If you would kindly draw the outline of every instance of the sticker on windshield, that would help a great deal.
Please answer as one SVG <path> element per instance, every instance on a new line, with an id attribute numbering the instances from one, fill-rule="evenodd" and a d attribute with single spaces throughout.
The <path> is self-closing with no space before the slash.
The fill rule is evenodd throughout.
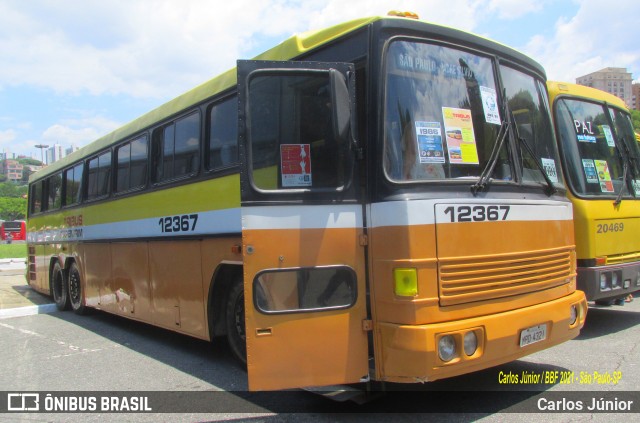
<path id="1" fill-rule="evenodd" d="M 472 120 L 471 111 L 467 109 L 462 109 L 442 107 L 449 160 L 451 164 L 479 164 L 477 149 Z"/>
<path id="2" fill-rule="evenodd" d="M 592 121 L 584 121 L 574 120 L 574 124 L 577 136 L 578 141 L 581 142 L 595 143 L 596 139 L 595 135 L 592 129 Z"/>
<path id="3" fill-rule="evenodd" d="M 416 121 L 415 124 L 416 134 L 416 138 L 420 163 L 445 163 L 445 159 L 443 146 L 441 126 L 440 122 L 434 122 Z"/>
<path id="4" fill-rule="evenodd" d="M 632 180 L 632 183 L 634 191 L 636 197 L 640 197 L 640 180 Z"/>
<path id="5" fill-rule="evenodd" d="M 282 187 L 303 187 L 312 185 L 311 163 L 310 156 L 310 144 L 282 144 L 280 147 L 281 161 Z"/>
<path id="6" fill-rule="evenodd" d="M 615 143 L 613 135 L 609 125 L 600 125 L 600 130 L 604 133 L 605 137 L 606 140 L 609 147 L 615 147 Z"/>
<path id="7" fill-rule="evenodd" d="M 542 165 L 546 173 L 550 180 L 554 183 L 558 183 L 558 177 L 555 162 L 553 159 L 543 158 L 541 158 L 542 162 Z"/>
<path id="8" fill-rule="evenodd" d="M 495 124 L 500 125 L 501 121 L 498 108 L 496 90 L 490 87 L 480 86 L 480 91 L 482 99 L 484 113 L 486 122 Z"/>
<path id="9" fill-rule="evenodd" d="M 594 160 L 594 162 L 600 183 L 600 187 L 602 192 L 614 192 L 613 184 L 611 178 L 607 162 L 603 160 Z"/>
<path id="10" fill-rule="evenodd" d="M 582 159 L 582 163 L 585 174 L 586 180 L 587 183 L 591 183 L 595 184 L 599 183 L 599 182 L 595 166 L 593 160 L 587 159 Z"/>

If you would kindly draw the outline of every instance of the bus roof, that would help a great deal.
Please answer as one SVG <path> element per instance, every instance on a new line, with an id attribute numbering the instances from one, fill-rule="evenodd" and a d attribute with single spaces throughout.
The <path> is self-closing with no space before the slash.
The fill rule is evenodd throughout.
<path id="1" fill-rule="evenodd" d="M 614 95 L 598 89 L 581 85 L 570 83 L 554 81 L 547 81 L 547 86 L 552 102 L 557 97 L 563 95 L 569 95 L 573 97 L 582 98 L 589 100 L 598 100 L 628 111 L 628 108 L 622 99 Z"/>
<path id="2" fill-rule="evenodd" d="M 237 81 L 236 69 L 232 68 L 126 124 L 72 153 L 34 173 L 29 178 L 30 183 L 60 171 L 83 158 L 87 158 L 117 143 L 135 135 L 155 124 L 185 109 L 234 87 Z M 411 26 L 416 24 L 429 26 L 433 32 L 436 27 L 448 31 L 454 31 L 459 37 L 465 34 L 478 43 L 505 52 L 534 67 L 544 75 L 544 69 L 536 61 L 508 46 L 486 38 L 449 27 L 397 16 L 374 16 L 352 20 L 326 28 L 294 35 L 281 43 L 255 57 L 254 60 L 290 60 L 331 41 L 375 22 L 384 20 L 396 24 Z"/>

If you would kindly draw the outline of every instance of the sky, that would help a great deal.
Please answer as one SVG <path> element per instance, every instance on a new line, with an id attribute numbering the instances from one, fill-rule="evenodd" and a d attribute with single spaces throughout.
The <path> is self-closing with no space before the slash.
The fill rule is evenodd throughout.
<path id="1" fill-rule="evenodd" d="M 577 77 L 608 67 L 626 67 L 635 81 L 640 81 L 640 0 L 273 0 L 234 0 L 227 2 L 202 0 L 0 0 L 0 152 L 40 158 L 39 144 L 81 147 L 235 65 L 236 59 L 250 59 L 294 34 L 321 28 L 359 17 L 384 15 L 390 10 L 415 11 L 421 19 L 475 33 L 518 49 L 541 63 L 545 68 L 549 79 L 574 82 Z"/>

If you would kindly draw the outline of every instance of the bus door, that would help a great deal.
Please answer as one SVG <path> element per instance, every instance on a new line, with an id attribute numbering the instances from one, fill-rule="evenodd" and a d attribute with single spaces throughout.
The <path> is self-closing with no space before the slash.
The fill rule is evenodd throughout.
<path id="1" fill-rule="evenodd" d="M 353 65 L 341 63 L 319 63 L 238 61 L 238 69 L 242 236 L 247 364 L 250 390 L 266 390 L 329 385 L 360 382 L 368 377 L 367 315 L 362 204 L 358 200 L 358 188 L 354 182 L 355 166 L 350 129 L 354 94 Z"/>

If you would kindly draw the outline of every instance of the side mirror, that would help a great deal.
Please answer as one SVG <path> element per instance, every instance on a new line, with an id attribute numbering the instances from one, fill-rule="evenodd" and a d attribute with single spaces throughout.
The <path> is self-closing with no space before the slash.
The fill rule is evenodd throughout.
<path id="1" fill-rule="evenodd" d="M 332 102 L 333 107 L 332 110 L 333 132 L 335 139 L 346 143 L 351 124 L 351 111 L 349 93 L 347 82 L 342 73 L 334 69 L 330 69 L 330 78 Z"/>

